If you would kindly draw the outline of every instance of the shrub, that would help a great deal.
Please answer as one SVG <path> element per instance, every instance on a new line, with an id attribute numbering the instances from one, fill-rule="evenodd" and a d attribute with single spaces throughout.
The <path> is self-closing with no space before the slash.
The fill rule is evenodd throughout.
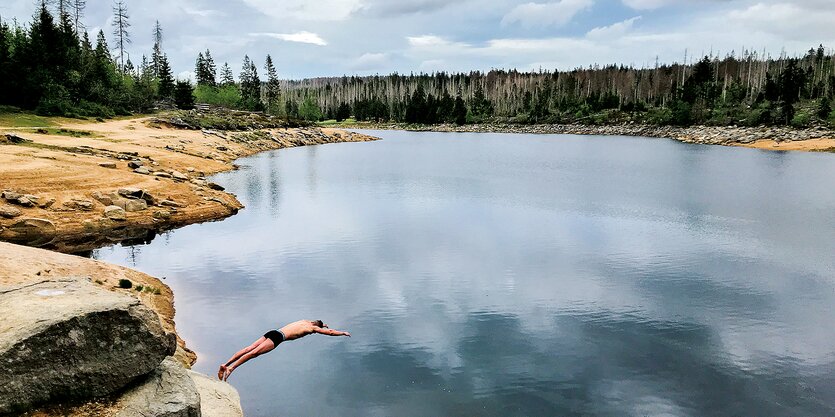
<path id="1" fill-rule="evenodd" d="M 804 111 L 798 111 L 794 116 L 791 121 L 791 125 L 794 127 L 804 127 L 808 126 L 811 120 L 811 114 Z"/>
<path id="2" fill-rule="evenodd" d="M 127 279 L 120 279 L 119 282 L 119 288 L 125 289 L 129 289 L 133 287 L 133 283 L 129 280 Z"/>
<path id="3" fill-rule="evenodd" d="M 136 291 L 139 292 L 143 292 L 141 291 L 145 288 L 141 285 L 137 285 L 135 288 Z"/>

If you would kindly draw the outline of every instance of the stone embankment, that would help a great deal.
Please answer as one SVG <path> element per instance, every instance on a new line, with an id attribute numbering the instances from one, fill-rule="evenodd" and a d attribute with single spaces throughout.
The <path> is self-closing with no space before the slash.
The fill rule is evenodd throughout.
<path id="1" fill-rule="evenodd" d="M 821 139 L 829 141 L 816 143 L 814 147 L 788 146 L 786 150 L 804 150 L 835 151 L 835 130 L 819 127 L 797 129 L 799 128 L 773 126 L 749 127 L 729 126 L 725 127 L 711 126 L 694 126 L 686 127 L 643 125 L 638 124 L 597 126 L 591 125 L 556 124 L 523 125 L 511 124 L 475 124 L 462 126 L 446 124 L 426 126 L 392 124 L 371 125 L 370 127 L 382 129 L 403 129 L 415 131 L 494 133 L 551 134 L 630 136 L 660 138 L 667 138 L 689 143 L 731 146 L 744 146 L 780 149 L 780 146 L 757 146 L 763 142 L 781 143 L 792 142 L 806 142 Z M 361 124 L 356 127 L 369 127 Z"/>
<path id="2" fill-rule="evenodd" d="M 235 168 L 233 161 L 238 158 L 271 149 L 344 142 L 370 141 L 377 138 L 342 130 L 313 128 L 252 128 L 240 131 L 201 129 L 176 117 L 160 118 L 124 120 L 63 126 L 70 131 L 86 133 L 81 137 L 60 136 L 41 129 L 23 130 L 1 135 L 0 146 L 0 240 L 66 252 L 81 252 L 125 240 L 146 240 L 156 232 L 188 224 L 225 218 L 244 208 L 237 198 L 206 178 L 210 175 Z M 247 126 L 264 127 L 263 120 L 238 115 L 233 124 L 224 118 L 222 126 L 243 127 Z M 216 115 L 201 118 L 199 113 L 187 113 L 196 121 L 216 120 Z"/>
<path id="3" fill-rule="evenodd" d="M 73 417 L 91 415 L 126 417 L 236 417 L 242 415 L 239 396 L 230 385 L 186 369 L 190 362 L 187 356 L 177 355 L 178 347 L 171 317 L 173 313 L 169 289 L 156 279 L 131 270 L 87 259 L 22 246 L 0 243 L 0 338 L 0 361 L 4 369 L 0 374 L 0 414 L 21 413 L 31 416 L 65 415 Z M 125 280 L 138 285 L 125 288 Z"/>

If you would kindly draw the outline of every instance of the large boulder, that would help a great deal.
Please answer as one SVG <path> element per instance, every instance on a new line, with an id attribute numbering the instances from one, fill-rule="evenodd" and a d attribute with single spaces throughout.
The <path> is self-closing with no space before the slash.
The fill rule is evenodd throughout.
<path id="1" fill-rule="evenodd" d="M 0 239 L 15 243 L 20 243 L 35 246 L 43 245 L 50 242 L 54 239 L 56 232 L 56 226 L 50 221 L 45 219 L 31 218 L 19 218 L 15 223 L 9 226 L 0 232 Z"/>
<path id="2" fill-rule="evenodd" d="M 229 384 L 191 370 L 187 371 L 189 375 L 195 383 L 200 395 L 201 411 L 202 417 L 243 417 L 243 413 L 240 402 L 240 397 L 237 391 Z"/>
<path id="3" fill-rule="evenodd" d="M 0 414 L 27 409 L 38 404 L 62 400 L 78 400 L 109 395 L 121 389 L 138 378 L 155 370 L 164 358 L 174 353 L 176 348 L 175 334 L 163 331 L 158 315 L 126 293 L 110 291 L 81 277 L 35 282 L 15 287 L 0 287 L 0 360 L 3 370 L 0 374 Z"/>
<path id="4" fill-rule="evenodd" d="M 169 356 L 160 364 L 155 371 L 136 386 L 125 393 L 119 400 L 117 417 L 201 417 L 201 397 L 193 380 L 182 365 Z"/>

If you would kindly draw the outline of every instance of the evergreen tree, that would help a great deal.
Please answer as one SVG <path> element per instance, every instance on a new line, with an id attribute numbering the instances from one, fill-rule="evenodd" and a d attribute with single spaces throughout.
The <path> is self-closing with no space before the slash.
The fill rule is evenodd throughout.
<path id="1" fill-rule="evenodd" d="M 86 6 L 86 0 L 72 0 L 72 16 L 74 24 L 75 31 L 77 35 L 83 32 L 85 27 L 82 20 Z"/>
<path id="2" fill-rule="evenodd" d="M 177 80 L 174 95 L 174 101 L 177 108 L 186 110 L 193 109 L 195 104 L 194 91 L 192 84 L 188 81 L 183 81 Z"/>
<path id="3" fill-rule="evenodd" d="M 224 86 L 234 85 L 235 81 L 234 76 L 229 65 L 225 62 L 221 70 L 221 85 Z"/>
<path id="4" fill-rule="evenodd" d="M 216 65 L 213 59 L 209 50 L 207 49 L 204 56 L 205 82 L 212 86 L 217 86 L 217 70 Z"/>
<path id="5" fill-rule="evenodd" d="M 260 97 L 261 89 L 261 82 L 257 72 L 257 68 L 254 63 L 245 55 L 242 65 L 242 71 L 240 77 L 240 89 L 242 100 L 242 107 L 249 110 L 257 111 L 262 109 Z"/>
<path id="6" fill-rule="evenodd" d="M 280 95 L 280 84 L 277 73 L 270 55 L 267 55 L 265 65 L 265 70 L 267 79 L 264 91 L 263 103 L 267 111 L 273 114 L 277 114 L 279 111 Z"/>
<path id="7" fill-rule="evenodd" d="M 202 52 L 198 54 L 195 66 L 195 75 L 198 86 L 207 85 L 206 77 L 206 67 L 205 60 L 203 56 Z"/>
<path id="8" fill-rule="evenodd" d="M 467 121 L 467 108 L 464 99 L 463 100 L 461 89 L 459 89 L 455 100 L 453 114 L 455 123 L 459 125 L 464 125 Z"/>
<path id="9" fill-rule="evenodd" d="M 151 60 L 151 66 L 155 78 L 160 78 L 160 66 L 163 54 L 162 49 L 163 32 L 160 24 L 157 19 L 153 31 L 153 37 L 154 43 Z"/>
<path id="10" fill-rule="evenodd" d="M 165 99 L 171 99 L 174 93 L 175 85 L 173 74 L 166 55 L 162 54 L 159 59 L 158 90 L 158 97 Z"/>
<path id="11" fill-rule="evenodd" d="M 123 0 L 117 0 L 113 7 L 114 19 L 112 24 L 113 26 L 113 33 L 116 40 L 116 47 L 119 52 L 119 67 L 123 72 L 125 68 L 126 46 L 131 43 L 128 28 L 131 26 L 129 22 L 129 17 L 127 13 L 127 8 Z"/>

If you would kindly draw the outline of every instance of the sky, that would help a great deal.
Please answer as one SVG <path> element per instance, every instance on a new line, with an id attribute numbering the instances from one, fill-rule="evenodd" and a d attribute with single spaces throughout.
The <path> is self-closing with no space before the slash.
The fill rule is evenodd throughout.
<path id="1" fill-rule="evenodd" d="M 689 57 L 737 52 L 744 48 L 779 55 L 783 50 L 791 55 L 800 54 L 814 46 L 835 47 L 835 0 L 540 0 L 535 2 L 508 0 L 125 0 L 130 15 L 132 43 L 128 52 L 135 63 L 152 50 L 152 25 L 158 18 L 164 31 L 163 47 L 180 78 L 190 77 L 198 51 L 210 50 L 218 66 L 227 61 L 236 74 L 245 53 L 262 69 L 265 56 L 270 53 L 282 78 L 293 79 L 327 76 L 503 69 L 534 70 L 567 70 L 582 66 L 613 63 L 641 66 L 684 61 L 685 50 Z M 112 47 L 112 1 L 88 0 L 84 21 L 93 40 L 98 29 L 104 29 Z M 4 0 L 0 5 L 0 17 L 29 23 L 37 0 Z"/>

